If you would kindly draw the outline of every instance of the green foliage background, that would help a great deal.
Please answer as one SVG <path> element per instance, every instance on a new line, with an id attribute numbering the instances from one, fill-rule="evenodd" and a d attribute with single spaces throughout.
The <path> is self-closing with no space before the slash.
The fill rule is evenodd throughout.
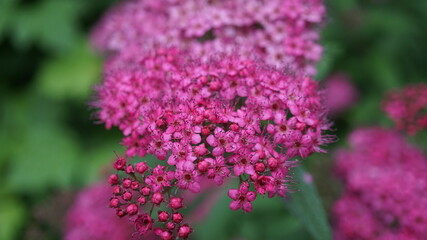
<path id="1" fill-rule="evenodd" d="M 110 0 L 0 0 L 0 200 L 0 239 L 61 239 L 65 212 L 78 189 L 101 179 L 114 155 L 112 150 L 123 151 L 119 144 L 120 136 L 117 130 L 106 131 L 103 126 L 95 124 L 89 105 L 93 92 L 91 87 L 100 81 L 101 58 L 92 51 L 88 42 L 88 33 L 104 11 L 115 2 Z M 326 0 L 329 14 L 322 33 L 322 41 L 325 48 L 325 57 L 319 65 L 318 81 L 322 81 L 335 72 L 345 72 L 359 89 L 359 102 L 335 120 L 335 133 L 341 140 L 329 147 L 330 152 L 337 147 L 345 145 L 345 137 L 351 130 L 361 126 L 374 125 L 392 126 L 390 122 L 380 110 L 380 101 L 388 90 L 416 82 L 427 82 L 427 0 Z M 285 204 L 281 199 L 260 199 L 256 201 L 253 214 L 234 213 L 226 208 L 229 201 L 226 197 L 220 199 L 207 219 L 198 226 L 194 237 L 198 239 L 327 239 L 331 235 L 325 213 L 339 194 L 340 185 L 331 172 L 331 156 L 314 155 L 305 161 L 306 168 L 313 174 L 321 199 L 314 185 L 301 182 L 300 191 Z M 412 139 L 414 143 L 426 148 L 426 133 Z"/>

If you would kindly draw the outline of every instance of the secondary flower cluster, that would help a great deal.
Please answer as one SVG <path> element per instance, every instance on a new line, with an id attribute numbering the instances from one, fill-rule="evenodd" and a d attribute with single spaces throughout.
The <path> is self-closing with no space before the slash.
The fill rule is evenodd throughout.
<path id="1" fill-rule="evenodd" d="M 94 103 L 99 109 L 98 116 L 108 127 L 118 126 L 125 136 L 122 143 L 127 147 L 126 158 L 119 157 L 113 164 L 118 173 L 111 176 L 109 182 L 114 186 L 110 206 L 116 209 L 118 216 L 129 215 L 139 233 L 144 234 L 151 229 L 164 240 L 174 237 L 187 238 L 192 230 L 183 220 L 183 215 L 180 211 L 184 206 L 183 198 L 177 195 L 178 189 L 197 193 L 201 191 L 200 182 L 203 178 L 212 179 L 216 185 L 222 185 L 225 179 L 232 177 L 240 179 L 239 188 L 228 190 L 228 196 L 232 199 L 230 209 L 250 212 L 257 195 L 284 196 L 290 176 L 289 171 L 295 164 L 294 157 L 306 157 L 315 152 L 323 152 L 320 146 L 331 141 L 331 137 L 322 132 L 330 127 L 325 118 L 325 111 L 315 82 L 309 78 L 287 74 L 254 60 L 242 59 L 236 55 L 217 55 L 207 60 L 191 60 L 175 49 L 161 49 L 149 54 L 142 52 L 139 59 L 133 59 L 127 67 L 110 69 L 106 74 L 105 81 L 98 89 L 98 100 Z M 157 166 L 155 160 L 147 162 L 128 159 L 137 155 L 144 158 L 147 154 L 161 161 Z"/>
<path id="2" fill-rule="evenodd" d="M 410 85 L 399 91 L 395 91 L 391 92 L 385 101 L 383 105 L 384 110 L 395 123 L 397 128 L 400 130 L 405 130 L 410 134 L 414 134 L 423 129 L 427 129 L 427 84 L 417 84 L 415 85 Z"/>
<path id="3" fill-rule="evenodd" d="M 350 150 L 342 150 L 337 153 L 336 160 L 338 174 L 345 180 L 345 195 L 335 203 L 334 212 L 336 225 L 335 229 L 336 239 L 385 239 L 389 240 L 398 239 L 423 239 L 427 234 L 427 197 L 425 193 L 427 189 L 427 159 L 419 150 L 407 143 L 403 137 L 393 131 L 376 128 L 357 129 L 350 137 Z"/>
<path id="4" fill-rule="evenodd" d="M 108 206 L 108 199 L 111 194 L 111 188 L 106 184 L 97 184 L 85 189 L 79 193 L 73 205 L 70 209 L 67 215 L 66 229 L 64 239 L 67 240 L 118 240 L 129 240 L 134 232 L 132 227 L 126 219 L 118 219 Z"/>
<path id="5" fill-rule="evenodd" d="M 142 48 L 146 49 L 161 46 L 173 46 L 188 50 L 200 57 L 207 57 L 213 52 L 237 52 L 244 57 L 255 54 L 270 64 L 280 64 L 302 73 L 312 75 L 316 74 L 314 64 L 320 59 L 322 52 L 322 47 L 318 44 L 319 36 L 317 29 L 324 18 L 325 10 L 322 0 L 237 0 L 229 1 L 195 0 L 137 0 L 126 2 L 116 7 L 106 15 L 93 34 L 93 44 L 102 51 L 132 52 L 136 48 Z"/>

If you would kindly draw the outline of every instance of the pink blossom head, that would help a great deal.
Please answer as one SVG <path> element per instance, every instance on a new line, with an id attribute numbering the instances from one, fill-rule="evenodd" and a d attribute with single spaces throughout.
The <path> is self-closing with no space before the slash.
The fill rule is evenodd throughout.
<path id="1" fill-rule="evenodd" d="M 85 189 L 79 193 L 73 205 L 67 214 L 66 227 L 64 239 L 69 240 L 118 240 L 126 240 L 130 239 L 133 233 L 133 228 L 131 223 L 126 219 L 119 219 L 108 207 L 108 200 L 111 195 L 111 190 L 108 185 L 98 184 Z"/>
<path id="2" fill-rule="evenodd" d="M 335 116 L 344 111 L 352 105 L 354 104 L 357 98 L 357 91 L 354 86 L 345 74 L 341 73 L 336 73 L 327 79 L 325 85 L 325 93 L 326 105 L 328 106 L 330 115 Z"/>
<path id="3" fill-rule="evenodd" d="M 99 108 L 98 117 L 108 127 L 117 126 L 124 134 L 123 144 L 126 148 L 126 159 L 118 158 L 113 165 L 121 177 L 117 181 L 114 176 L 110 181 L 113 186 L 113 194 L 121 203 L 112 205 L 119 216 L 128 215 L 142 234 L 153 232 L 164 237 L 175 236 L 187 237 L 192 231 L 181 211 L 186 205 L 185 200 L 176 194 L 182 192 L 188 191 L 197 194 L 203 190 L 201 180 L 208 179 L 220 187 L 229 177 L 242 179 L 239 186 L 229 191 L 231 209 L 250 212 L 257 195 L 285 196 L 290 177 L 289 172 L 295 165 L 295 158 L 304 158 L 315 152 L 324 152 L 322 145 L 329 143 L 333 137 L 324 134 L 330 125 L 325 116 L 326 110 L 316 84 L 311 78 L 280 71 L 257 60 L 248 60 L 237 55 L 217 54 L 207 60 L 191 58 L 173 48 L 144 53 L 132 60 L 133 65 L 121 68 L 109 67 L 104 83 L 97 88 L 98 96 L 95 106 Z M 165 212 L 175 220 L 173 224 L 151 215 L 151 208 L 164 208 Z M 141 157 L 151 156 L 151 164 L 144 164 L 129 159 L 137 155 Z"/>
<path id="4" fill-rule="evenodd" d="M 345 184 L 345 195 L 335 203 L 334 210 L 336 239 L 419 239 L 427 235 L 427 198 L 424 193 L 427 188 L 427 178 L 425 174 L 427 167 L 427 159 L 419 150 L 407 143 L 401 135 L 393 131 L 376 128 L 356 130 L 350 137 L 350 150 L 344 149 L 337 154 L 337 168 Z"/>
<path id="5" fill-rule="evenodd" d="M 387 97 L 383 103 L 383 109 L 387 114 L 395 123 L 397 129 L 406 131 L 412 135 L 417 133 L 417 132 L 427 128 L 427 84 L 420 84 L 410 85 L 401 90 L 396 90 L 389 93 Z"/>
<path id="6" fill-rule="evenodd" d="M 103 52 L 124 52 L 131 53 L 136 48 L 147 49 L 160 46 L 176 46 L 200 57 L 204 57 L 213 51 L 230 53 L 235 52 L 247 57 L 254 54 L 268 63 L 284 65 L 303 74 L 314 75 L 315 69 L 314 64 L 320 59 L 323 48 L 318 44 L 319 36 L 317 31 L 324 18 L 325 8 L 321 0 L 268 0 L 263 1 L 253 0 L 216 1 L 198 0 L 172 1 L 166 0 L 152 1 L 139 0 L 125 2 L 114 8 L 107 14 L 95 30 L 92 39 L 94 46 Z"/>
<path id="7" fill-rule="evenodd" d="M 370 166 L 383 167 L 392 165 L 396 165 L 406 169 L 411 168 L 417 168 L 424 169 L 425 167 L 423 153 L 415 147 L 408 143 L 402 135 L 395 131 L 385 129 L 378 127 L 371 127 L 369 128 L 361 128 L 354 131 L 350 134 L 348 139 L 349 145 L 349 149 L 340 149 L 335 153 L 336 163 L 336 169 L 339 174 L 344 177 L 351 173 L 355 168 L 363 168 L 363 166 Z"/>

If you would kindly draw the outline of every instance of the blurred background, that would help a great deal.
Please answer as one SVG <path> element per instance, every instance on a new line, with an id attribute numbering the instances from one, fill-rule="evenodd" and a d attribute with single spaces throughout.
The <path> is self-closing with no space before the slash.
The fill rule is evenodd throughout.
<path id="1" fill-rule="evenodd" d="M 92 51 L 88 42 L 88 34 L 103 12 L 117 1 L 109 0 L 0 0 L 0 203 L 0 239 L 62 239 L 66 212 L 79 190 L 90 184 L 104 179 L 114 155 L 113 151 L 124 152 L 119 143 L 122 135 L 115 129 L 107 131 L 92 116 L 94 111 L 89 106 L 93 96 L 92 86 L 101 80 L 102 58 Z M 324 87 L 332 76 L 348 79 L 356 90 L 355 101 L 350 107 L 336 112 L 331 117 L 334 121 L 334 132 L 340 140 L 328 147 L 329 153 L 339 146 L 345 146 L 347 133 L 358 127 L 376 125 L 391 126 L 393 122 L 380 110 L 381 102 L 387 91 L 417 82 L 427 82 L 427 0 L 402 1 L 398 0 L 326 0 L 328 16 L 322 31 L 322 42 L 324 46 L 324 58 L 318 65 L 318 79 Z M 213 207 L 214 211 L 200 223 L 197 239 L 311 239 L 303 223 L 288 212 L 282 199 L 267 200 L 261 199 L 255 203 L 254 212 L 249 215 L 230 211 L 227 206 L 229 199 L 221 197 Z M 340 183 L 334 177 L 331 168 L 331 155 L 315 154 L 303 163 L 312 174 L 325 209 L 328 213 L 332 204 L 340 194 Z M 415 144 L 426 149 L 427 136 L 425 132 L 410 138 Z"/>

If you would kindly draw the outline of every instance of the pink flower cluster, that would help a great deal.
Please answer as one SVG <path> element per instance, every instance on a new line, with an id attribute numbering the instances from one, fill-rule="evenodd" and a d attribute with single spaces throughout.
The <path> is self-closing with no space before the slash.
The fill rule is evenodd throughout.
<path id="1" fill-rule="evenodd" d="M 415 134 L 419 131 L 427 128 L 427 84 L 416 84 L 414 85 L 410 85 L 399 91 L 390 92 L 383 104 L 383 108 L 390 118 L 395 122 L 396 126 L 399 130 L 403 130 L 407 131 L 411 135 Z"/>
<path id="2" fill-rule="evenodd" d="M 125 2 L 109 12 L 95 30 L 92 37 L 95 47 L 104 52 L 133 52 L 129 49 L 141 48 L 145 49 L 160 46 L 172 46 L 187 50 L 199 57 L 209 56 L 211 52 L 237 53 L 246 57 L 254 54 L 270 64 L 280 64 L 288 67 L 294 71 L 312 75 L 316 74 L 314 64 L 320 59 L 322 52 L 322 47 L 318 44 L 319 36 L 317 29 L 324 19 L 325 9 L 322 0 L 235 0 L 229 1 L 207 0 L 135 0 Z"/>
<path id="3" fill-rule="evenodd" d="M 98 117 L 109 128 L 117 125 L 124 135 L 123 143 L 126 147 L 126 158 L 118 157 L 113 166 L 119 172 L 110 177 L 109 181 L 113 187 L 113 196 L 110 201 L 110 207 L 115 208 L 118 216 L 129 216 L 139 233 L 144 234 L 151 230 L 163 239 L 186 238 L 193 231 L 183 220 L 181 210 L 184 206 L 183 198 L 177 195 L 178 190 L 196 193 L 201 191 L 200 181 L 206 177 L 219 186 L 230 177 L 239 179 L 239 188 L 228 190 L 228 196 L 232 199 L 230 209 L 250 212 L 257 195 L 284 196 L 290 179 L 289 170 L 295 166 L 295 157 L 306 157 L 315 152 L 324 152 L 320 146 L 331 141 L 332 136 L 323 134 L 330 126 L 325 117 L 325 110 L 315 82 L 310 78 L 284 73 L 255 60 L 242 59 L 236 55 L 216 55 L 207 60 L 190 59 L 175 49 L 168 48 L 149 53 L 141 53 L 140 57 L 132 60 L 133 64 L 123 68 L 113 68 L 106 74 L 104 83 L 97 88 L 98 96 L 95 106 L 99 108 Z M 156 161 L 130 160 L 137 155 L 143 158 L 147 155 L 155 156 L 160 164 L 156 165 Z M 155 213 L 154 209 L 163 209 Z"/>
<path id="4" fill-rule="evenodd" d="M 425 193 L 427 189 L 427 159 L 419 150 L 407 143 L 403 137 L 393 131 L 377 128 L 357 129 L 350 137 L 350 150 L 340 150 L 336 156 L 336 166 L 339 174 L 345 182 L 345 195 L 335 203 L 334 208 L 336 239 L 374 239 L 395 240 L 423 239 L 427 234 L 427 197 Z"/>
<path id="5" fill-rule="evenodd" d="M 117 218 L 113 212 L 107 206 L 109 198 L 111 194 L 111 188 L 106 184 L 97 184 L 85 189 L 79 193 L 73 205 L 70 209 L 67 215 L 66 229 L 64 236 L 64 240 L 130 240 L 134 231 L 132 227 L 126 219 Z"/>

